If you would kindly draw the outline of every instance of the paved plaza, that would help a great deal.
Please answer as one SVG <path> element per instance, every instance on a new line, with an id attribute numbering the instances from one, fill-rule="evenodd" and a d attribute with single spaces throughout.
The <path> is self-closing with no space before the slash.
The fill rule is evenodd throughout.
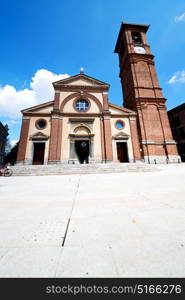
<path id="1" fill-rule="evenodd" d="M 159 170 L 151 172 L 143 172 L 104 174 L 39 176 L 23 176 L 7 178 L 0 177 L 0 277 L 185 277 L 185 164 L 178 165 L 164 165 L 158 166 Z"/>

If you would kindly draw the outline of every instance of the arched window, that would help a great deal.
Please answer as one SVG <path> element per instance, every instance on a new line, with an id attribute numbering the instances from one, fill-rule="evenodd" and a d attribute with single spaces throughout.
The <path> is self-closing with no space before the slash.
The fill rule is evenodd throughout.
<path id="1" fill-rule="evenodd" d="M 142 44 L 141 32 L 140 34 L 140 32 L 132 32 L 132 38 L 134 43 L 137 44 Z"/>

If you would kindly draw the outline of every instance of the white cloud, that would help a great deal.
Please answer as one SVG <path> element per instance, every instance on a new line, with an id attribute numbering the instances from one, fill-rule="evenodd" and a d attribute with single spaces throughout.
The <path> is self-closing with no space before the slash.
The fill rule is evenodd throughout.
<path id="1" fill-rule="evenodd" d="M 169 79 L 168 83 L 170 84 L 179 83 L 177 82 L 181 83 L 185 83 L 185 70 L 183 70 L 181 71 L 175 72 L 173 76 Z"/>
<path id="2" fill-rule="evenodd" d="M 17 124 L 18 122 L 18 121 L 14 119 L 10 119 L 9 121 L 8 119 L 8 126 L 13 126 Z"/>
<path id="3" fill-rule="evenodd" d="M 175 18 L 175 22 L 181 22 L 185 21 L 185 12 L 183 13 L 179 16 L 176 16 Z"/>
<path id="4" fill-rule="evenodd" d="M 19 140 L 11 140 L 10 143 L 11 147 L 14 147 L 18 141 Z"/>
<path id="5" fill-rule="evenodd" d="M 30 84 L 30 88 L 25 88 L 21 90 L 17 90 L 12 86 L 8 84 L 4 86 L 0 85 L 0 116 L 11 118 L 16 118 L 20 117 L 20 111 L 23 109 L 49 101 L 52 101 L 54 96 L 54 90 L 52 84 L 52 82 L 69 77 L 69 74 L 55 74 L 45 69 L 39 69 L 34 75 Z"/>

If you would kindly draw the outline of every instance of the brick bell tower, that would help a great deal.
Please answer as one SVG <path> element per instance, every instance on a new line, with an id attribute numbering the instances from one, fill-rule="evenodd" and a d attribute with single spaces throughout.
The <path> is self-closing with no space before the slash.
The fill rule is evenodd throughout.
<path id="1" fill-rule="evenodd" d="M 120 75 L 124 101 L 123 105 L 128 108 L 136 111 L 138 116 L 138 129 L 140 141 L 140 149 L 142 158 L 147 162 L 152 163 L 157 162 L 178 162 L 179 158 L 176 146 L 176 142 L 173 140 L 165 105 L 166 99 L 163 97 L 162 90 L 159 86 L 154 64 L 154 57 L 150 50 L 150 46 L 147 44 L 146 35 L 149 25 L 122 23 L 116 45 L 115 49 L 115 53 L 118 53 L 119 59 Z"/>

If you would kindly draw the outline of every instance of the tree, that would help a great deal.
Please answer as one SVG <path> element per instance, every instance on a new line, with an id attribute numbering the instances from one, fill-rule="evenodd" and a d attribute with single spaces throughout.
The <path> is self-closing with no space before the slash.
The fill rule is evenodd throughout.
<path id="1" fill-rule="evenodd" d="M 19 142 L 17 142 L 9 151 L 8 153 L 7 151 L 4 159 L 4 164 L 9 163 L 13 165 L 15 164 L 17 156 Z"/>
<path id="2" fill-rule="evenodd" d="M 10 152 L 12 148 L 10 140 L 7 138 L 6 137 L 6 141 L 4 150 L 5 156 L 9 153 L 10 153 Z"/>

